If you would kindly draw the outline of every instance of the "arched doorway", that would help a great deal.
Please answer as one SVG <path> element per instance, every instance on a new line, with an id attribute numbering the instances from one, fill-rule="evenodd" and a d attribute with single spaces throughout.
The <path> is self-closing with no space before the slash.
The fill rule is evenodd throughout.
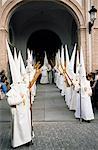
<path id="1" fill-rule="evenodd" d="M 51 32 L 53 32 L 52 35 L 54 35 L 50 38 L 52 38 L 51 44 L 53 40 L 54 42 L 55 40 L 55 35 L 58 35 L 59 38 L 60 39 L 55 41 L 59 41 L 60 45 L 63 44 L 68 44 L 69 50 L 70 48 L 70 54 L 74 43 L 79 41 L 79 35 L 78 37 L 79 27 L 83 25 L 83 17 L 80 8 L 72 2 L 70 1 L 66 1 L 64 2 L 56 0 L 40 1 L 26 1 L 24 2 L 20 0 L 14 4 L 14 1 L 12 6 L 9 4 L 10 7 L 8 13 L 6 12 L 4 17 L 5 17 L 4 23 L 2 23 L 3 27 L 7 28 L 9 32 L 8 31 L 9 39 L 10 43 L 16 47 L 17 47 L 18 50 L 21 50 L 25 60 L 26 60 L 26 51 L 27 47 L 36 48 L 35 46 L 30 44 L 29 42 L 35 37 L 37 37 L 38 33 L 36 32 L 41 32 L 40 35 L 47 33 L 46 36 L 48 37 Z M 50 44 L 49 46 L 48 44 L 47 49 L 50 55 L 50 51 L 49 50 Z M 75 33 L 75 37 L 74 39 L 74 35 Z M 58 45 L 57 49 L 59 47 Z M 31 40 L 30 38 L 31 35 Z M 45 37 L 44 40 L 45 42 Z M 8 20 L 7 18 L 8 16 Z M 33 36 L 32 34 L 33 32 Z M 35 32 L 35 36 L 34 34 Z"/>
<path id="2" fill-rule="evenodd" d="M 40 30 L 38 31 L 37 31 L 31 34 L 31 35 L 28 40 L 27 44 L 27 48 L 30 48 L 28 49 L 33 50 L 33 55 L 36 59 L 36 63 L 38 61 L 42 62 L 40 63 L 43 64 L 44 56 L 45 52 L 44 54 L 45 50 L 48 58 L 49 64 L 51 59 L 53 63 L 55 60 L 55 55 L 58 50 L 59 49 L 60 49 L 62 44 L 60 39 L 59 36 L 52 31 L 48 30 Z"/>
<path id="3" fill-rule="evenodd" d="M 27 43 L 30 36 L 33 33 L 40 30 L 48 30 L 52 31 L 59 36 L 60 39 L 62 44 L 68 44 L 69 50 L 70 48 L 70 54 L 71 52 L 73 47 L 72 34 L 71 35 L 73 21 L 74 22 L 75 22 L 76 27 L 73 29 L 77 29 L 72 33 L 76 33 L 76 37 L 73 42 L 78 42 L 79 46 L 83 36 L 85 39 L 84 34 L 85 24 L 83 15 L 82 10 L 77 1 L 71 2 L 73 1 L 65 1 L 61 0 L 59 1 L 55 0 L 51 1 L 52 0 L 44 1 L 25 1 L 21 0 L 17 1 L 13 1 L 11 2 L 8 0 L 4 5 L 1 16 L 2 21 L 1 26 L 1 38 L 2 36 L 5 38 L 2 38 L 1 46 L 0 46 L 3 50 L 2 56 L 3 55 L 4 55 L 6 47 L 5 43 L 5 39 L 8 35 L 10 37 L 9 40 L 10 41 L 12 45 L 16 46 L 18 50 L 21 50 L 25 61 L 26 59 L 26 55 Z M 7 59 L 5 58 L 4 62 L 7 62 Z M 82 30 L 80 31 L 80 26 Z M 85 47 L 85 45 L 82 46 Z"/>
<path id="4" fill-rule="evenodd" d="M 9 33 L 11 36 L 10 42 L 17 47 L 17 49 L 21 50 L 25 61 L 26 59 L 26 51 L 27 47 L 32 48 L 37 48 L 38 46 L 38 44 L 43 44 L 43 46 L 41 46 L 41 50 L 39 53 L 44 53 L 42 52 L 41 52 L 43 48 L 47 49 L 47 53 L 51 56 L 51 51 L 55 51 L 52 49 L 55 49 L 56 52 L 58 48 L 61 48 L 61 45 L 67 44 L 69 49 L 69 54 L 71 55 L 73 48 L 74 44 L 79 42 L 78 38 L 79 40 L 78 33 L 78 28 L 79 22 L 77 23 L 75 18 L 73 15 L 66 6 L 67 5 L 61 5 L 63 4 L 53 1 L 33 1 L 24 4 L 17 8 L 13 13 L 9 21 Z M 33 38 L 37 38 L 35 43 L 35 39 Z M 30 44 L 30 41 L 32 41 L 32 44 Z M 48 41 L 50 41 L 50 44 L 48 44 Z M 49 52 L 50 47 L 52 50 L 50 51 Z M 36 37 L 39 36 L 39 39 Z M 54 56 L 55 54 L 52 53 Z M 44 41 L 41 40 L 43 39 Z M 31 39 L 30 37 L 31 35 Z M 34 39 L 34 43 L 33 41 Z M 28 45 L 29 43 L 29 47 Z"/>

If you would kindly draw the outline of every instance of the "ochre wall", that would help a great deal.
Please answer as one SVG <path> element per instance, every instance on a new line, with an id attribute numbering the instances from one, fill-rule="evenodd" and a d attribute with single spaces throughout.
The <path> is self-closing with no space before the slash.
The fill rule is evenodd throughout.
<path id="1" fill-rule="evenodd" d="M 64 3 L 70 7 L 76 14 L 76 19 L 80 21 L 78 23 L 81 25 L 78 25 L 79 39 L 80 42 L 79 42 L 82 47 L 84 54 L 85 63 L 87 71 L 87 72 L 91 71 L 89 67 L 90 60 L 89 58 L 91 57 L 91 63 L 92 61 L 91 67 L 92 65 L 92 71 L 93 71 L 98 68 L 98 58 L 97 60 L 98 46 L 98 13 L 97 14 L 97 18 L 94 25 L 92 32 L 92 57 L 89 54 L 89 44 L 88 37 L 89 39 L 88 26 L 88 6 L 89 0 L 83 0 L 83 2 L 82 6 L 75 0 L 65 1 L 67 0 L 61 0 L 62 4 L 64 4 Z M 8 35 L 8 31 L 7 20 L 9 19 L 11 12 L 12 10 L 13 12 L 13 8 L 17 7 L 16 4 L 18 4 L 18 3 L 23 1 L 21 0 L 17 0 L 11 1 L 13 0 L 7 0 L 2 7 L 0 2 L 0 70 L 5 68 L 7 71 L 7 63 L 8 65 L 6 49 L 5 39 L 6 39 Z M 98 0 L 94 0 L 94 4 L 97 9 L 98 7 Z M 57 2 L 56 0 L 53 1 Z"/>

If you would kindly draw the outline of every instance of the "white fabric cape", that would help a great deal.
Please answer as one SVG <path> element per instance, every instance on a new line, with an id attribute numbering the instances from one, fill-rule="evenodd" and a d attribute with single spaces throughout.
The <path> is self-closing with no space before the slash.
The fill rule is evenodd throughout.
<path id="1" fill-rule="evenodd" d="M 12 143 L 12 147 L 14 148 L 22 145 L 27 143 L 31 141 L 31 121 L 30 106 L 30 102 L 28 98 L 27 92 L 27 88 L 22 84 L 17 86 L 13 85 L 12 88 L 13 89 L 9 89 L 11 90 L 7 93 L 8 98 L 8 102 L 11 107 L 12 119 L 12 140 L 11 138 Z M 24 94 L 24 97 L 22 98 L 20 94 L 20 93 Z M 12 105 L 16 105 L 16 108 L 12 107 Z M 25 103 L 23 103 L 23 99 L 24 99 Z"/>

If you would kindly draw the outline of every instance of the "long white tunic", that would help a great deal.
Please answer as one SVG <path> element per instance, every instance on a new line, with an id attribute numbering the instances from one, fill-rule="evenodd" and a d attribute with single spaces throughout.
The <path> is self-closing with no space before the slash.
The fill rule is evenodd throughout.
<path id="1" fill-rule="evenodd" d="M 52 82 L 52 68 L 50 64 L 47 65 L 48 71 L 48 78 L 50 85 Z"/>
<path id="2" fill-rule="evenodd" d="M 77 95 L 76 100 L 77 102 L 75 116 L 76 118 L 80 118 L 80 117 L 85 120 L 90 120 L 94 119 L 94 117 L 91 101 L 91 97 L 90 96 L 92 92 L 90 86 L 90 82 L 88 81 L 82 81 L 81 88 L 81 101 L 80 101 L 80 95 L 78 92 Z M 81 105 L 80 104 L 80 102 L 81 102 Z M 80 108 L 80 106 L 81 106 L 81 109 Z M 80 111 L 80 110 L 81 110 L 81 113 Z"/>
<path id="3" fill-rule="evenodd" d="M 60 72 L 57 72 L 56 76 L 57 74 L 56 79 L 57 77 L 56 81 L 56 85 L 60 90 Z"/>
<path id="4" fill-rule="evenodd" d="M 54 70 L 54 83 L 57 84 L 57 76 L 58 70 L 55 65 Z"/>
<path id="5" fill-rule="evenodd" d="M 69 109 L 70 103 L 72 97 L 71 93 L 72 94 L 71 90 L 72 90 L 70 86 L 68 87 L 66 87 L 65 92 L 65 98 L 66 104 L 68 107 Z"/>
<path id="6" fill-rule="evenodd" d="M 27 73 L 24 77 L 24 82 L 27 86 L 28 87 L 30 81 L 32 81 L 32 79 L 33 79 L 36 72 L 36 68 L 35 70 L 32 65 L 29 69 L 29 66 L 27 66 L 26 71 Z M 32 101 L 33 102 L 34 101 L 34 97 L 36 94 L 36 83 L 34 83 L 31 90 L 31 93 L 32 97 L 31 95 Z"/>
<path id="7" fill-rule="evenodd" d="M 43 65 L 45 66 L 42 66 L 41 70 L 42 68 L 42 75 L 40 81 L 41 84 L 45 84 L 49 83 L 48 76 L 48 71 L 47 73 L 48 69 L 47 66 Z"/>
<path id="8" fill-rule="evenodd" d="M 79 84 L 78 80 L 74 80 L 73 83 L 75 85 L 72 85 L 71 95 L 71 99 L 69 109 L 72 110 L 76 110 L 76 103 L 77 93 L 77 89 L 79 89 Z"/>
<path id="9" fill-rule="evenodd" d="M 32 137 L 31 139 L 31 121 L 30 106 L 30 102 L 28 98 L 27 92 L 27 88 L 22 84 L 20 85 L 13 86 L 11 90 L 7 93 L 8 99 L 7 98 L 8 103 L 11 107 L 12 119 L 12 147 L 14 148 L 27 143 L 31 141 Z M 12 107 L 14 104 L 16 107 L 17 108 Z"/>
<path id="10" fill-rule="evenodd" d="M 72 91 L 71 96 L 72 94 L 71 99 L 69 109 L 72 110 L 76 110 L 76 95 L 77 93 L 74 89 L 73 87 Z"/>

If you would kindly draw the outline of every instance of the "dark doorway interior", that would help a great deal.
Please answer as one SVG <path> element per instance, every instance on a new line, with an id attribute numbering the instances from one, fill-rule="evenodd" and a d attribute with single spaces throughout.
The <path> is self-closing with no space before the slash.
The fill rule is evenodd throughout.
<path id="1" fill-rule="evenodd" d="M 38 61 L 42 62 L 40 63 L 43 64 L 44 56 L 45 53 L 43 52 L 46 51 L 49 63 L 51 63 L 50 61 L 51 59 L 53 63 L 54 61 L 56 52 L 61 48 L 61 44 L 62 44 L 60 39 L 58 35 L 53 32 L 49 30 L 40 30 L 35 32 L 30 36 L 30 37 L 28 41 L 27 46 L 30 50 L 33 50 L 33 54 L 36 59 L 36 63 Z"/>

